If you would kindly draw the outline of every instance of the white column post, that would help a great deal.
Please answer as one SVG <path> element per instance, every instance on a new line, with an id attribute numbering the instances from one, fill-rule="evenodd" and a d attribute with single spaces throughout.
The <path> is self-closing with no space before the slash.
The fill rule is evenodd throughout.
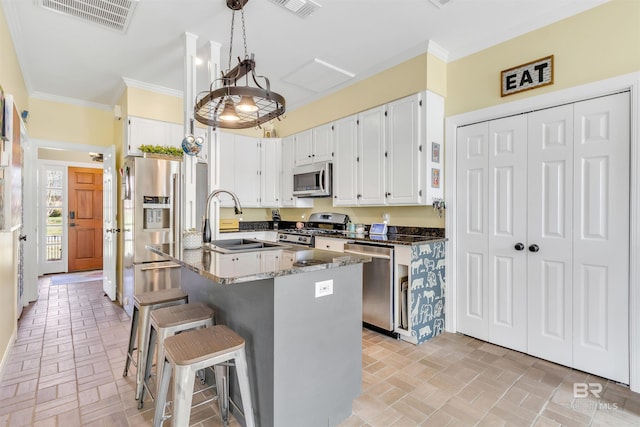
<path id="1" fill-rule="evenodd" d="M 183 119 L 185 135 L 191 133 L 191 120 L 193 119 L 196 91 L 196 46 L 197 36 L 187 32 L 185 35 L 184 79 L 183 101 L 184 103 Z M 196 190 L 196 166 L 197 158 L 194 156 L 184 155 L 183 159 L 182 183 L 184 203 L 182 205 L 182 227 L 185 229 L 196 228 L 195 208 Z"/>
<path id="2" fill-rule="evenodd" d="M 208 129 L 209 153 L 210 190 L 219 188 L 219 131 L 217 128 L 214 132 L 210 126 Z M 221 77 L 221 52 L 222 44 L 213 41 L 208 42 L 210 46 L 209 71 L 209 81 L 213 82 Z M 219 239 L 219 201 L 213 200 L 212 212 L 209 213 L 211 230 L 213 239 Z"/>

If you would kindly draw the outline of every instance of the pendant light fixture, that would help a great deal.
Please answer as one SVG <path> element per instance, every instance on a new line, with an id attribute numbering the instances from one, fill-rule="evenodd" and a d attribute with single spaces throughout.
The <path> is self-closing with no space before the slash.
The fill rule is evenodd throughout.
<path id="1" fill-rule="evenodd" d="M 218 79 L 211 83 L 209 90 L 198 94 L 194 110 L 194 117 L 200 123 L 217 128 L 243 129 L 253 127 L 260 127 L 261 124 L 281 116 L 285 111 L 285 100 L 283 96 L 275 92 L 271 91 L 269 79 L 255 74 L 256 66 L 253 53 L 249 56 L 247 48 L 244 13 L 244 7 L 249 0 L 225 0 L 228 8 L 232 10 L 231 31 L 229 50 L 229 69 Z M 244 60 L 238 59 L 238 64 L 231 70 L 235 16 L 237 10 L 241 11 L 243 41 L 244 45 Z"/>

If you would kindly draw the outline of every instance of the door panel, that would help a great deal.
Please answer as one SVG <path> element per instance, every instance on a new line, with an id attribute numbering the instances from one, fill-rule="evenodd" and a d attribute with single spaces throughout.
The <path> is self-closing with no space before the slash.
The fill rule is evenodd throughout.
<path id="1" fill-rule="evenodd" d="M 528 114 L 528 210 L 531 219 L 528 223 L 528 352 L 533 355 L 565 365 L 572 366 L 572 256 L 573 246 L 571 225 L 573 218 L 572 187 L 573 141 L 573 107 L 568 105 L 535 112 Z M 539 251 L 533 252 L 529 247 L 536 244 Z"/>
<path id="2" fill-rule="evenodd" d="M 526 282 L 525 278 L 527 273 L 526 252 L 515 248 L 518 243 L 526 243 L 527 212 L 526 208 L 527 148 L 527 122 L 525 116 L 521 115 L 492 121 L 489 125 L 489 151 L 488 159 L 490 179 L 488 193 L 490 214 L 488 240 L 489 270 L 488 274 L 489 288 L 489 339 L 494 343 L 521 351 L 526 351 Z"/>
<path id="3" fill-rule="evenodd" d="M 359 134 L 358 140 L 359 172 L 359 205 L 363 206 L 368 205 L 375 205 L 377 206 L 385 204 L 385 184 L 386 180 L 384 167 L 385 161 L 384 155 L 385 149 L 385 124 L 384 107 L 379 107 L 360 113 L 358 130 Z"/>
<path id="4" fill-rule="evenodd" d="M 69 217 L 68 221 L 69 239 L 69 257 L 68 268 L 69 272 L 87 270 L 102 269 L 103 233 L 103 186 L 101 169 L 68 167 L 69 191 Z"/>
<path id="5" fill-rule="evenodd" d="M 624 383 L 629 381 L 628 335 L 629 237 L 629 93 L 622 94 L 575 103 L 575 136 L 574 209 L 579 212 L 574 221 L 574 288 L 573 299 L 574 367 Z"/>
<path id="6" fill-rule="evenodd" d="M 117 284 L 116 271 L 117 241 L 116 236 L 119 231 L 116 219 L 117 201 L 116 203 L 117 179 L 115 175 L 115 146 L 111 146 L 105 150 L 103 157 L 103 228 L 104 232 L 103 245 L 103 289 L 105 293 L 112 301 L 116 301 L 116 292 Z"/>
<path id="7" fill-rule="evenodd" d="M 624 93 L 464 127 L 458 129 L 457 199 L 458 209 L 458 331 L 501 345 L 523 351 L 535 356 L 624 383 L 629 381 L 629 323 L 628 303 L 629 281 L 629 151 L 630 147 L 629 94 Z M 514 251 L 514 242 L 523 243 L 523 251 Z"/>
<path id="8" fill-rule="evenodd" d="M 487 310 L 488 304 L 488 259 L 487 250 L 488 228 L 488 136 L 489 128 L 487 122 L 474 125 L 466 126 L 458 129 L 458 151 L 462 154 L 458 157 L 457 172 L 458 189 L 457 202 L 460 213 L 457 220 L 457 227 L 459 231 L 458 259 L 460 260 L 458 275 L 460 288 L 458 292 L 458 328 L 460 332 L 482 339 L 487 340 L 489 335 Z"/>

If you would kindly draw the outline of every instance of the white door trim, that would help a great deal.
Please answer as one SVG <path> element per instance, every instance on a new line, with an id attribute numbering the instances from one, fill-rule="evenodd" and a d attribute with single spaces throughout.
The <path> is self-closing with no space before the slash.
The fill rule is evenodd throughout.
<path id="1" fill-rule="evenodd" d="M 446 118 L 445 161 L 445 176 L 446 218 L 448 243 L 447 272 L 448 285 L 445 290 L 446 304 L 446 331 L 457 332 L 456 320 L 457 316 L 456 307 L 457 236 L 456 175 L 457 154 L 456 150 L 457 128 L 461 126 L 554 106 L 618 92 L 624 90 L 630 90 L 631 139 L 630 188 L 630 260 L 640 259 L 640 98 L 640 73 L 636 72 L 547 94 L 498 105 Z M 640 269 L 635 262 L 630 262 L 629 311 L 630 387 L 633 392 L 640 392 Z"/>
<path id="2" fill-rule="evenodd" d="M 29 138 L 29 149 L 25 150 L 24 161 L 24 173 L 25 177 L 24 194 L 24 207 L 25 211 L 24 226 L 26 230 L 33 230 L 37 235 L 37 204 L 38 192 L 37 183 L 35 178 L 38 172 L 38 148 L 48 148 L 84 152 L 93 152 L 104 154 L 114 149 L 110 146 L 98 146 L 86 144 L 80 144 L 58 141 L 53 141 L 31 138 Z M 25 305 L 29 302 L 37 300 L 38 296 L 38 285 L 37 274 L 39 270 L 38 265 L 36 243 L 37 241 L 36 236 L 29 236 L 26 243 L 29 243 L 29 248 L 25 247 L 24 270 L 24 296 L 23 300 Z M 26 255 L 31 253 L 31 257 Z"/>

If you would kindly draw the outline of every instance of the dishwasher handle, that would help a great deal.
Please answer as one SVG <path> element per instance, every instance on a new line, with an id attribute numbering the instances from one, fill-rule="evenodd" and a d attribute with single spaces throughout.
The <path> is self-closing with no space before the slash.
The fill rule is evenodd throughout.
<path id="1" fill-rule="evenodd" d="M 393 248 L 386 246 L 363 245 L 353 244 L 345 244 L 344 249 L 344 253 L 367 256 L 373 258 L 386 259 L 391 260 L 393 257 Z"/>

